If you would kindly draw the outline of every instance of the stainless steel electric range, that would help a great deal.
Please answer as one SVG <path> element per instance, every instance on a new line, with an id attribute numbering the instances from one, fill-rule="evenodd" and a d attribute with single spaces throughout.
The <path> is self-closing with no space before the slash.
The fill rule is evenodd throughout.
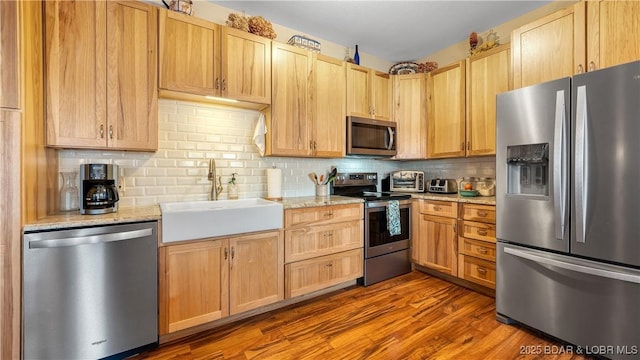
<path id="1" fill-rule="evenodd" d="M 332 189 L 332 194 L 364 199 L 364 277 L 359 280 L 360 284 L 366 286 L 407 273 L 411 271 L 410 254 L 411 224 L 411 196 L 407 194 L 401 194 L 386 192 L 378 192 L 378 173 L 338 173 Z M 387 226 L 387 206 L 391 200 L 397 200 L 399 204 L 401 231 L 399 235 L 391 235 Z"/>

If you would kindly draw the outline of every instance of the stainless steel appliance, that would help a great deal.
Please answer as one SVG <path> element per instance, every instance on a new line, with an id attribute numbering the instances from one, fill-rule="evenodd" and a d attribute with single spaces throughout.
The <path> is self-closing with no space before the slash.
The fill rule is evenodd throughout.
<path id="1" fill-rule="evenodd" d="M 128 224 L 25 233 L 23 239 L 23 315 L 22 353 L 24 359 L 96 359 L 119 354 L 123 357 L 134 353 L 147 346 L 154 346 L 158 341 L 157 242 L 157 221 Z"/>
<path id="2" fill-rule="evenodd" d="M 394 122 L 349 116 L 347 118 L 347 155 L 387 156 L 390 157 L 397 154 L 396 145 L 396 123 Z"/>
<path id="3" fill-rule="evenodd" d="M 406 170 L 402 171 L 396 171 L 391 173 L 390 180 L 390 191 L 401 192 L 424 192 L 425 190 L 424 171 Z"/>
<path id="4" fill-rule="evenodd" d="M 80 166 L 80 194 L 80 214 L 103 214 L 117 211 L 119 198 L 117 189 L 118 183 L 118 166 L 110 164 L 85 164 Z"/>
<path id="5" fill-rule="evenodd" d="M 640 173 L 638 160 L 640 125 L 640 62 L 635 62 L 537 85 L 501 94 L 497 98 L 497 141 L 496 174 L 497 236 L 498 240 L 496 305 L 499 320 L 520 322 L 572 344 L 584 353 L 612 358 L 638 358 L 640 342 L 640 224 L 636 217 L 640 210 L 640 202 L 634 192 Z"/>
<path id="6" fill-rule="evenodd" d="M 332 189 L 333 194 L 360 198 L 364 200 L 365 215 L 364 220 L 364 277 L 358 282 L 365 286 L 407 273 L 411 271 L 410 255 L 409 251 L 411 235 L 411 196 L 407 194 L 396 194 L 388 192 L 377 192 L 378 177 L 376 173 L 338 173 Z M 387 225 L 387 207 L 392 200 L 397 200 L 399 204 L 399 214 L 401 231 L 399 235 L 391 235 Z"/>
<path id="7" fill-rule="evenodd" d="M 436 178 L 438 179 L 432 179 L 428 181 L 428 192 L 433 193 L 450 194 L 454 194 L 458 192 L 457 180 L 453 179 L 442 179 Z"/>

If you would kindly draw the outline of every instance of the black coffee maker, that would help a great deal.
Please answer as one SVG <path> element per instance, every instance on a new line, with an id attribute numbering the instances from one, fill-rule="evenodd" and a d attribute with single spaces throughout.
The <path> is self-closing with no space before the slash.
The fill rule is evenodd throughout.
<path id="1" fill-rule="evenodd" d="M 117 211 L 117 203 L 119 199 L 117 190 L 118 166 L 110 164 L 85 164 L 80 166 L 80 190 L 79 194 L 80 214 L 103 214 Z"/>

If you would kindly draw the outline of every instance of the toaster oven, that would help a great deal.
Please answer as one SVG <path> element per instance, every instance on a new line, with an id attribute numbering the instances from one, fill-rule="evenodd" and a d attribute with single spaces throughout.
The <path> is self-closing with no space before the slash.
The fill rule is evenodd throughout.
<path id="1" fill-rule="evenodd" d="M 392 172 L 390 182 L 390 191 L 401 192 L 425 192 L 424 172 L 411 170 L 409 171 L 398 171 Z"/>

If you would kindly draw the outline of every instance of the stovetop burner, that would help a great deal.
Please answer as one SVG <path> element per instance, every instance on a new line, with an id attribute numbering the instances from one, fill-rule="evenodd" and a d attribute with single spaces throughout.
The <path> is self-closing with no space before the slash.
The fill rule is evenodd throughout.
<path id="1" fill-rule="evenodd" d="M 377 173 L 338 173 L 333 188 L 333 194 L 338 195 L 363 199 L 366 202 L 377 202 L 393 200 L 403 200 L 412 198 L 410 194 L 404 194 L 389 192 L 378 192 L 378 178 Z"/>

